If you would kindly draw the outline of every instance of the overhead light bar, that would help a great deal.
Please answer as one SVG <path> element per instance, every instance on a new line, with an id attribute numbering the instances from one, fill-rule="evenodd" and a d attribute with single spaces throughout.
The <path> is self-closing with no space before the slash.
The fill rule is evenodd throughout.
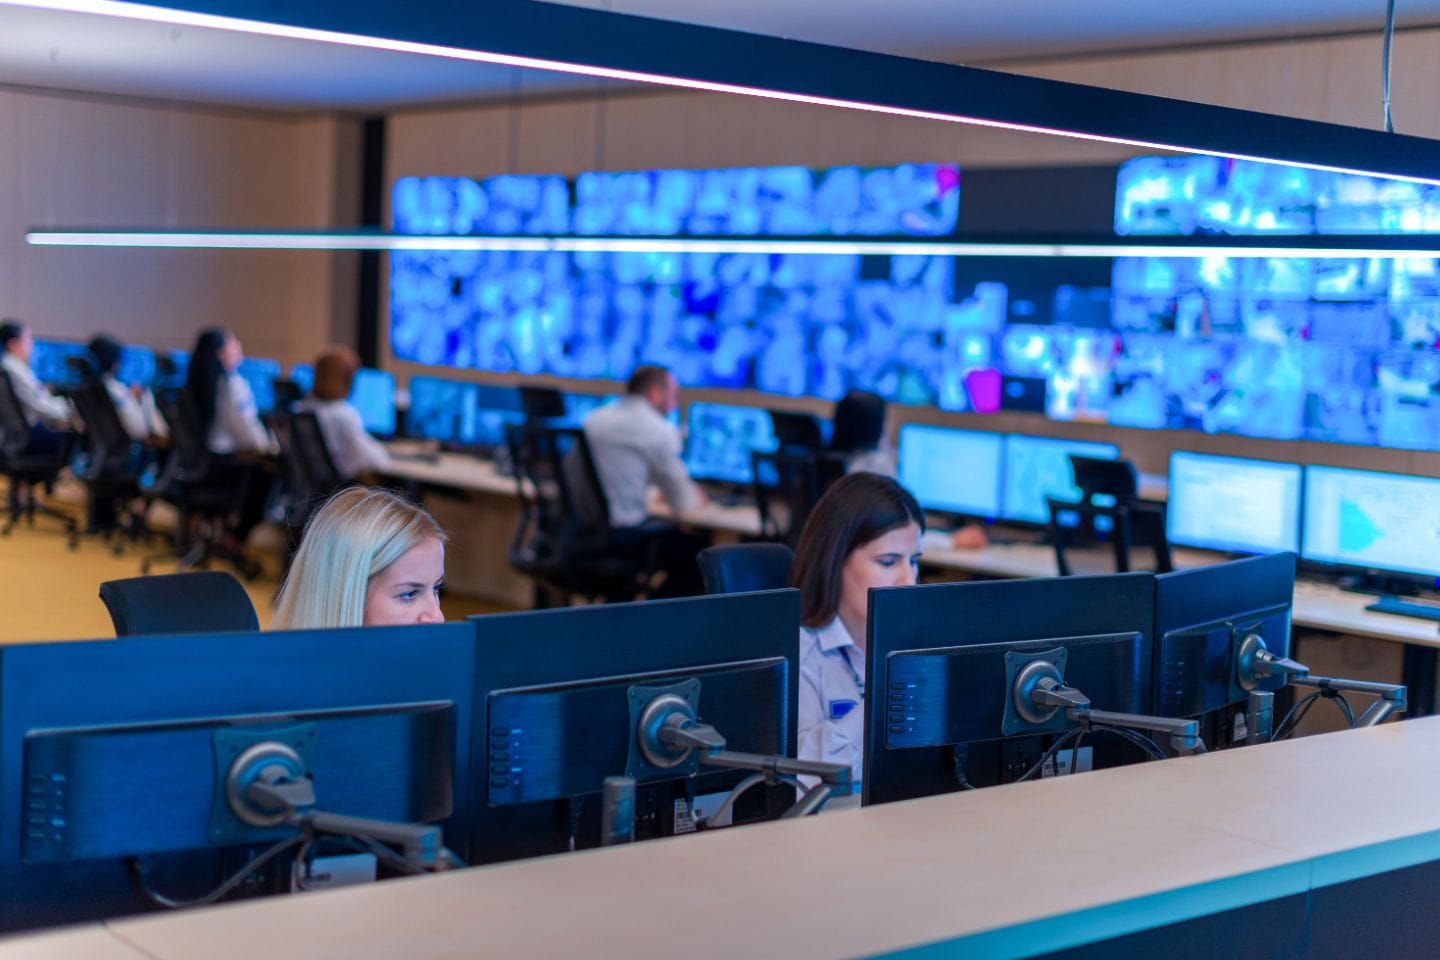
<path id="1" fill-rule="evenodd" d="M 337 251 L 495 251 L 581 253 L 665 253 L 1002 257 L 1081 258 L 1200 258 L 1213 257 L 1285 259 L 1440 259 L 1440 238 L 1404 236 L 1292 236 L 1283 244 L 1264 242 L 1253 237 L 1214 237 L 1201 244 L 1188 237 L 1166 237 L 1060 241 L 809 238 L 496 236 L 492 235 L 418 235 L 365 231 L 343 232 L 288 232 L 35 229 L 26 234 L 27 243 L 38 246 L 200 249 L 324 250 Z"/>
<path id="2" fill-rule="evenodd" d="M 331 0 L 300 0 L 264 5 L 260 20 L 253 0 L 175 0 L 157 5 L 105 0 L 8 0 L 9 5 L 107 16 L 550 71 L 1066 137 L 1154 150 L 1177 151 L 1440 185 L 1440 156 L 1432 140 L 1043 79 L 530 0 L 492 0 L 483 4 L 456 4 L 451 0 L 408 0 L 404 4 L 336 3 Z"/>

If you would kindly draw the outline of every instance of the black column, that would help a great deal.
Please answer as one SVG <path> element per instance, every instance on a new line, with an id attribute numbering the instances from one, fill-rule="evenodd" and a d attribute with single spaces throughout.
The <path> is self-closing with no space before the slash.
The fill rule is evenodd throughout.
<path id="1" fill-rule="evenodd" d="M 361 145 L 361 226 L 367 228 L 381 228 L 385 184 L 384 167 L 386 124 L 384 116 L 371 116 L 363 121 Z M 356 350 L 363 365 L 372 368 L 378 364 L 380 328 L 379 318 L 381 285 L 381 252 L 363 250 L 360 254 L 359 288 L 357 301 Z"/>

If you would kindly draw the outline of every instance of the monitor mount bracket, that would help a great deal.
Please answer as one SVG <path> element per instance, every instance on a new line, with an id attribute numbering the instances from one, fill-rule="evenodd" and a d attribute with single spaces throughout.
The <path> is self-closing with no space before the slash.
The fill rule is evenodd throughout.
<path id="1" fill-rule="evenodd" d="M 1275 677 L 1287 678 L 1296 686 L 1312 687 L 1325 692 L 1341 693 L 1350 692 L 1372 695 L 1377 698 L 1355 722 L 1355 728 L 1378 725 L 1391 716 L 1403 713 L 1408 709 L 1408 691 L 1405 685 L 1318 676 L 1312 675 L 1307 666 L 1289 658 L 1276 656 L 1268 650 L 1261 635 L 1250 633 L 1239 642 L 1236 659 L 1236 678 L 1241 688 L 1253 693 L 1262 680 Z"/>
<path id="2" fill-rule="evenodd" d="M 1023 665 L 1016 675 L 1011 688 L 1011 702 L 1016 715 L 1027 723 L 1038 725 L 1050 723 L 1062 711 L 1066 720 L 1086 729 L 1095 724 L 1145 730 L 1168 735 L 1171 750 L 1183 755 L 1204 753 L 1206 749 L 1196 720 L 1096 710 L 1084 693 L 1065 684 L 1060 669 L 1048 660 L 1034 659 Z"/>

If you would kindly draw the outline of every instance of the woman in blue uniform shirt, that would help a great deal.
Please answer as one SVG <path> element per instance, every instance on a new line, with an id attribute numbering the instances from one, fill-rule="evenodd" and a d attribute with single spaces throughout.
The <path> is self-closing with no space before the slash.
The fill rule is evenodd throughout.
<path id="1" fill-rule="evenodd" d="M 893 478 L 864 472 L 850 474 L 835 482 L 815 506 L 800 536 L 789 584 L 801 591 L 801 608 L 798 758 L 850 764 L 856 784 L 861 780 L 863 753 L 863 706 L 869 589 L 916 584 L 924 523 L 923 513 L 913 496 Z"/>

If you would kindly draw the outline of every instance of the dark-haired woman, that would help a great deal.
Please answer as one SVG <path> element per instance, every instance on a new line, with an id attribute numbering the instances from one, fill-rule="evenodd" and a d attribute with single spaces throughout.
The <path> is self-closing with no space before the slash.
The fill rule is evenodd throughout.
<path id="1" fill-rule="evenodd" d="M 856 784 L 861 780 L 863 753 L 863 708 L 868 597 L 870 588 L 913 585 L 917 578 L 925 518 L 913 496 L 892 478 L 862 471 L 847 475 L 830 486 L 809 516 L 798 543 L 789 583 L 801 591 L 800 667 L 798 755 L 801 759 L 850 764 Z"/>
<path id="2" fill-rule="evenodd" d="M 226 329 L 210 328 L 199 335 L 189 363 L 185 388 L 196 415 L 201 435 L 208 450 L 214 455 L 212 471 L 235 479 L 241 492 L 236 523 L 232 529 L 235 540 L 232 550 L 241 547 L 262 517 L 273 479 L 273 468 L 267 458 L 274 450 L 274 443 L 258 416 L 257 405 L 249 384 L 237 371 L 244 356 L 240 341 Z"/>
<path id="3" fill-rule="evenodd" d="M 897 468 L 894 450 L 885 440 L 887 402 L 883 397 L 868 391 L 852 389 L 835 405 L 830 449 L 844 456 L 847 472 L 872 472 L 894 477 Z"/>
<path id="4" fill-rule="evenodd" d="M 144 441 L 152 437 L 164 437 L 167 433 L 166 425 L 158 413 L 152 392 L 140 385 L 126 385 L 119 380 L 118 374 L 123 348 L 119 342 L 103 333 L 89 340 L 88 348 L 101 381 L 112 401 L 125 432 L 135 441 Z"/>

